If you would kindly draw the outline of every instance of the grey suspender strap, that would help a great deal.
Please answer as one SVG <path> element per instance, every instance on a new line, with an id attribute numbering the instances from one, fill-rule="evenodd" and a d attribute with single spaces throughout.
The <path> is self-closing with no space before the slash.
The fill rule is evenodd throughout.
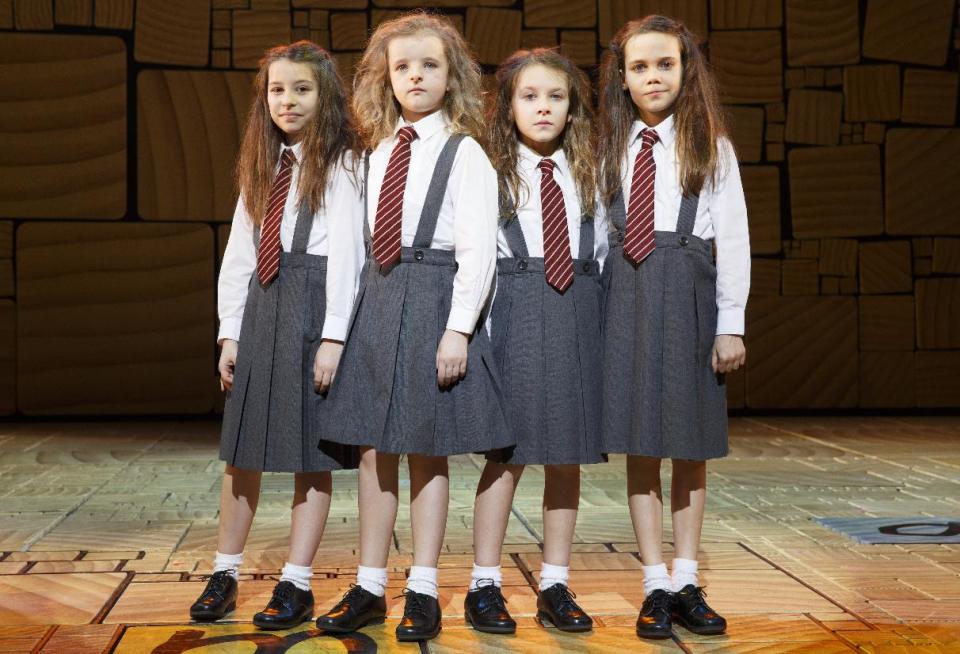
<path id="1" fill-rule="evenodd" d="M 530 256 L 514 205 L 508 194 L 500 192 L 498 200 L 501 216 L 506 215 L 510 216 L 501 225 L 506 239 L 514 257 L 519 258 L 525 258 Z"/>
<path id="2" fill-rule="evenodd" d="M 585 214 L 581 219 L 579 241 L 580 239 L 578 258 L 582 260 L 591 260 L 595 258 L 594 246 L 595 230 L 593 217 Z"/>
<path id="3" fill-rule="evenodd" d="M 308 203 L 303 199 L 300 204 L 291 251 L 294 254 L 306 254 L 311 230 L 313 222 L 313 215 L 309 210 Z"/>
<path id="4" fill-rule="evenodd" d="M 694 227 L 699 201 L 699 194 L 695 195 L 683 195 L 679 212 L 676 233 L 684 235 L 692 235 Z M 616 239 L 617 235 L 621 237 L 625 233 L 626 213 L 622 189 L 615 196 L 609 208 L 609 218 L 616 231 L 610 235 Z M 622 238 L 617 239 L 622 243 Z"/>
<path id="5" fill-rule="evenodd" d="M 436 163 L 426 196 L 414 240 L 412 246 L 416 248 L 430 248 L 432 243 L 451 170 L 458 148 L 466 135 L 460 134 L 453 134 L 448 139 L 441 151 Z"/>
<path id="6" fill-rule="evenodd" d="M 372 238 L 368 218 L 368 198 L 369 188 L 368 184 L 369 176 L 369 158 L 371 151 L 369 149 L 364 152 L 363 159 L 364 176 L 363 185 L 363 206 L 364 210 L 363 221 L 363 225 L 364 239 L 368 255 L 372 246 Z"/>

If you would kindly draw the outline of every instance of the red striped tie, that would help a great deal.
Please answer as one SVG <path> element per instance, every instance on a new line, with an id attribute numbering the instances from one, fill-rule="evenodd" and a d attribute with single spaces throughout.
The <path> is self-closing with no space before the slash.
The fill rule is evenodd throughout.
<path id="1" fill-rule="evenodd" d="M 411 141 L 418 137 L 413 127 L 408 126 L 400 129 L 397 134 L 397 142 L 392 151 L 380 191 L 377 208 L 373 238 L 373 254 L 376 261 L 384 268 L 400 259 L 401 243 L 402 213 L 403 198 L 410 159 Z"/>
<path id="2" fill-rule="evenodd" d="M 285 204 L 292 178 L 292 165 L 297 160 L 291 149 L 284 149 L 281 157 L 280 166 L 272 187 L 267 207 L 266 215 L 261 227 L 261 233 L 257 259 L 257 274 L 261 285 L 266 286 L 278 275 L 281 248 L 280 237 L 280 228 Z"/>
<path id="3" fill-rule="evenodd" d="M 573 271 L 566 213 L 562 191 L 552 175 L 556 163 L 551 158 L 543 158 L 538 165 L 542 172 L 541 183 L 541 206 L 543 227 L 544 261 L 546 282 L 562 294 L 573 282 Z"/>
<path id="4" fill-rule="evenodd" d="M 653 155 L 653 146 L 660 138 L 654 129 L 643 129 L 640 134 L 642 139 L 641 149 L 636 156 L 632 178 L 629 205 L 626 220 L 626 232 L 623 249 L 626 256 L 633 264 L 640 264 L 655 248 L 654 219 L 654 194 L 656 167 Z"/>

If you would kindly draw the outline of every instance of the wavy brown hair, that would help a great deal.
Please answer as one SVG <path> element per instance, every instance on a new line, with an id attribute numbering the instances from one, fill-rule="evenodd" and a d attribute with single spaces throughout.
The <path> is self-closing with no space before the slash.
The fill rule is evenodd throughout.
<path id="1" fill-rule="evenodd" d="M 570 120 L 561 133 L 560 144 L 569 163 L 584 213 L 593 214 L 597 188 L 595 151 L 592 124 L 591 90 L 587 77 L 571 60 L 552 49 L 517 50 L 499 65 L 496 74 L 498 86 L 495 100 L 489 108 L 487 150 L 493 165 L 498 174 L 500 194 L 513 199 L 515 207 L 523 205 L 529 198 L 530 191 L 517 171 L 519 133 L 516 127 L 512 110 L 512 101 L 520 74 L 528 66 L 541 65 L 560 73 L 567 81 L 570 103 L 568 113 Z M 502 220 L 511 217 L 502 214 Z"/>
<path id="2" fill-rule="evenodd" d="M 664 16 L 652 15 L 626 23 L 612 38 L 603 59 L 599 92 L 599 110 L 601 130 L 600 143 L 602 162 L 601 188 L 606 203 L 610 202 L 622 185 L 622 161 L 628 146 L 628 138 L 632 124 L 640 115 L 625 86 L 625 47 L 632 37 L 645 33 L 656 32 L 675 36 L 680 44 L 682 81 L 680 91 L 674 105 L 674 114 L 681 185 L 684 194 L 698 194 L 706 180 L 716 183 L 719 172 L 718 138 L 726 135 L 726 126 L 715 79 L 693 33 L 680 22 Z"/>
<path id="3" fill-rule="evenodd" d="M 270 64 L 283 59 L 305 64 L 311 68 L 319 93 L 318 107 L 313 119 L 304 128 L 298 184 L 298 202 L 307 202 L 310 212 L 316 212 L 324 205 L 325 193 L 333 166 L 350 151 L 357 160 L 359 145 L 351 116 L 344 86 L 333 60 L 327 51 L 310 41 L 303 40 L 271 48 L 260 61 L 254 84 L 254 98 L 249 112 L 236 170 L 237 182 L 247 211 L 255 225 L 262 224 L 285 133 L 271 119 L 267 98 Z"/>
<path id="4" fill-rule="evenodd" d="M 373 34 L 359 63 L 354 81 L 353 107 L 361 137 L 366 147 L 373 148 L 382 140 L 392 135 L 401 114 L 399 104 L 394 96 L 390 81 L 387 48 L 393 38 L 421 35 L 433 35 L 441 40 L 448 65 L 448 91 L 444 96 L 442 108 L 453 132 L 460 133 L 479 139 L 483 130 L 483 98 L 480 67 L 472 56 L 469 46 L 451 22 L 443 16 L 416 11 L 382 23 Z"/>

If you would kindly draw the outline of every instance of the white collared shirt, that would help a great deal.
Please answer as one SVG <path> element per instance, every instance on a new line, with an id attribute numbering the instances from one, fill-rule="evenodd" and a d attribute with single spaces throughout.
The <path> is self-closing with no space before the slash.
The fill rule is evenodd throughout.
<path id="1" fill-rule="evenodd" d="M 325 287 L 326 293 L 326 309 L 322 338 L 341 341 L 345 339 L 364 256 L 362 224 L 363 208 L 359 182 L 348 170 L 352 156 L 348 154 L 329 173 L 324 205 L 314 216 L 307 247 L 308 254 L 328 257 Z M 241 199 L 237 203 L 218 281 L 218 312 L 220 323 L 218 342 L 224 339 L 239 340 L 249 282 L 256 269 L 257 255 L 252 236 L 254 225 Z M 289 252 L 292 246 L 299 208 L 297 203 L 299 163 L 295 164 L 281 220 L 280 238 L 282 250 Z M 298 163 L 301 159 L 301 144 L 290 146 Z M 281 146 L 281 154 L 288 146 Z"/>
<path id="2" fill-rule="evenodd" d="M 522 180 L 526 184 L 527 194 L 521 188 L 521 200 L 526 200 L 516 211 L 528 250 L 528 256 L 536 258 L 543 257 L 543 221 L 540 190 L 542 174 L 538 166 L 543 157 L 521 142 L 516 166 Z M 563 150 L 559 149 L 548 157 L 556 163 L 552 174 L 562 192 L 567 220 L 571 255 L 574 259 L 579 257 L 581 220 L 583 213 L 575 181 Z M 608 225 L 606 215 L 601 202 L 596 200 L 594 216 L 594 255 L 602 265 L 608 251 Z M 514 256 L 502 227 L 497 234 L 498 256 L 503 259 Z"/>
<path id="3" fill-rule="evenodd" d="M 430 248 L 455 251 L 458 269 L 454 277 L 451 308 L 446 324 L 448 329 L 471 334 L 488 296 L 496 264 L 496 236 L 498 211 L 496 175 L 485 153 L 474 139 L 467 137 L 462 142 L 455 157 Z M 429 184 L 440 152 L 452 132 L 442 111 L 437 111 L 411 125 L 419 135 L 411 144 L 411 153 L 402 206 L 401 244 L 405 247 L 412 247 Z M 381 141 L 370 155 L 367 197 L 367 213 L 371 235 L 375 233 L 376 212 L 382 183 L 398 130 L 408 124 L 400 118 L 392 136 Z"/>
<path id="4" fill-rule="evenodd" d="M 723 137 L 718 143 L 721 175 L 715 188 L 708 179 L 701 191 L 692 235 L 705 240 L 715 240 L 717 273 L 716 296 L 718 311 L 717 334 L 744 335 L 745 308 L 749 292 L 751 259 L 746 206 L 738 164 L 732 143 Z M 661 140 L 653 145 L 653 153 L 656 169 L 654 200 L 654 229 L 661 231 L 676 231 L 682 196 L 681 191 L 674 119 L 672 115 L 654 128 Z M 640 131 L 648 127 L 642 120 L 635 120 L 631 129 L 624 169 L 623 193 L 624 203 L 628 206 L 635 159 L 641 147 Z"/>

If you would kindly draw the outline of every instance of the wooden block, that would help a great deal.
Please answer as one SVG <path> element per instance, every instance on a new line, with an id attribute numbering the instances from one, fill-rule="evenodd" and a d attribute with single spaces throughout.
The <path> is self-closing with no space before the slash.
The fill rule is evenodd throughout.
<path id="1" fill-rule="evenodd" d="M 558 45 L 557 32 L 553 29 L 539 29 L 537 30 L 523 30 L 521 34 L 521 47 L 525 49 L 531 49 L 541 47 L 554 47 Z"/>
<path id="2" fill-rule="evenodd" d="M 231 50 L 211 50 L 211 67 L 217 69 L 225 69 L 231 67 Z"/>
<path id="3" fill-rule="evenodd" d="M 596 2 L 570 2 L 566 0 L 526 0 L 523 5 L 525 26 L 532 28 L 564 27 L 571 28 L 592 28 L 596 26 L 597 19 Z"/>
<path id="4" fill-rule="evenodd" d="M 820 87 L 824 86 L 825 80 L 825 73 L 823 68 L 814 67 L 804 69 L 805 81 L 805 86 L 810 87 Z"/>
<path id="5" fill-rule="evenodd" d="M 800 249 L 799 258 L 810 259 L 817 259 L 820 255 L 820 241 L 814 239 L 812 240 L 804 240 L 800 241 Z"/>
<path id="6" fill-rule="evenodd" d="M 900 86 L 899 65 L 868 65 L 848 66 L 844 68 L 844 119 L 849 122 L 864 121 L 880 121 L 895 120 L 900 117 Z"/>
<path id="7" fill-rule="evenodd" d="M 934 239 L 931 237 L 915 237 L 911 240 L 912 246 L 912 252 L 915 257 L 933 257 Z"/>
<path id="8" fill-rule="evenodd" d="M 711 25 L 712 29 L 743 29 L 778 28 L 782 26 L 783 17 L 782 4 L 779 0 L 710 0 Z"/>
<path id="9" fill-rule="evenodd" d="M 882 123 L 866 123 L 864 130 L 864 141 L 868 143 L 878 144 L 882 144 L 885 138 L 886 126 Z"/>
<path id="10" fill-rule="evenodd" d="M 316 8 L 331 9 L 363 9 L 367 8 L 369 4 L 368 0 L 291 0 L 292 7 L 297 8 L 308 8 L 312 9 Z M 385 6 L 381 1 L 376 4 Z"/>
<path id="11" fill-rule="evenodd" d="M 0 29 L 14 29 L 14 19 L 13 0 L 0 0 Z"/>
<path id="12" fill-rule="evenodd" d="M 12 415 L 16 410 L 16 306 L 12 300 L 0 300 L 0 415 Z"/>
<path id="13" fill-rule="evenodd" d="M 789 95 L 785 137 L 787 142 L 817 145 L 835 145 L 839 143 L 841 115 L 843 103 L 843 95 L 839 92 L 798 89 L 790 91 Z"/>
<path id="14" fill-rule="evenodd" d="M 310 30 L 310 40 L 328 50 L 330 49 L 330 32 L 325 30 Z"/>
<path id="15" fill-rule="evenodd" d="M 826 70 L 824 82 L 825 86 L 829 87 L 840 86 L 843 82 L 843 68 L 839 67 L 831 67 Z"/>
<path id="16" fill-rule="evenodd" d="M 932 260 L 929 258 L 914 258 L 913 269 L 915 277 L 926 277 L 932 275 Z"/>
<path id="17" fill-rule="evenodd" d="M 857 303 L 853 297 L 755 297 L 747 305 L 747 332 L 750 336 L 750 363 L 747 370 L 747 406 L 751 408 L 832 408 L 856 406 L 858 400 L 857 349 Z"/>
<path id="18" fill-rule="evenodd" d="M 208 225 L 25 223 L 18 231 L 17 254 L 17 376 L 19 410 L 28 415 L 207 413 L 212 407 L 213 346 L 215 335 L 213 315 L 213 232 Z M 71 393 L 63 394 L 57 381 L 67 374 L 74 381 Z"/>
<path id="19" fill-rule="evenodd" d="M 855 144 L 860 144 L 864 143 L 864 139 L 862 134 L 853 134 L 850 140 L 850 144 L 857 145 Z"/>
<path id="20" fill-rule="evenodd" d="M 291 41 L 310 40 L 311 36 L 311 30 L 307 27 L 291 27 Z"/>
<path id="21" fill-rule="evenodd" d="M 859 17 L 857 0 L 786 0 L 787 60 L 790 66 L 832 65 L 854 63 L 859 60 Z"/>
<path id="22" fill-rule="evenodd" d="M 95 0 L 94 11 L 94 23 L 96 27 L 105 28 L 129 30 L 133 28 L 134 0 Z"/>
<path id="23" fill-rule="evenodd" d="M 237 197 L 233 177 L 233 168 L 242 133 L 244 118 L 249 106 L 253 74 L 241 72 L 143 70 L 138 77 L 138 95 L 139 215 L 147 220 L 231 220 Z"/>
<path id="24" fill-rule="evenodd" d="M 960 238 L 950 238 L 940 237 L 934 239 L 933 250 L 932 271 L 937 273 L 956 274 L 960 274 Z"/>
<path id="25" fill-rule="evenodd" d="M 710 45 L 710 57 L 720 85 L 722 102 L 738 104 L 777 102 L 782 101 L 783 74 L 781 42 L 781 33 L 777 31 L 761 31 L 740 31 L 718 32 L 712 35 Z"/>
<path id="26" fill-rule="evenodd" d="M 59 25 L 84 26 L 88 26 L 92 25 L 93 17 L 93 0 L 55 0 L 54 11 L 55 22 Z"/>
<path id="27" fill-rule="evenodd" d="M 310 11 L 303 10 L 305 11 L 293 11 L 293 27 L 310 27 Z"/>
<path id="28" fill-rule="evenodd" d="M 823 239 L 820 243 L 819 266 L 819 274 L 846 277 L 857 276 L 857 266 L 858 243 L 855 239 Z"/>
<path id="29" fill-rule="evenodd" d="M 794 149 L 789 152 L 791 207 L 794 235 L 803 238 L 861 236 L 881 233 L 883 228 L 879 147 L 873 145 Z"/>
<path id="30" fill-rule="evenodd" d="M 916 355 L 916 398 L 918 407 L 955 407 L 960 406 L 960 351 L 928 352 L 918 351 Z"/>
<path id="31" fill-rule="evenodd" d="M 887 132 L 885 154 L 886 231 L 890 234 L 933 235 L 960 234 L 960 195 L 953 191 L 960 186 L 960 166 L 955 165 L 960 157 L 960 129 L 893 128 Z"/>
<path id="32" fill-rule="evenodd" d="M 264 11 L 240 10 L 233 13 L 233 63 L 235 68 L 255 68 L 266 50 L 279 43 L 290 42 L 291 30 L 289 13 L 284 11 Z"/>
<path id="33" fill-rule="evenodd" d="M 597 39 L 595 31 L 573 30 L 562 30 L 560 40 L 560 51 L 579 66 L 594 66 L 597 62 Z"/>
<path id="34" fill-rule="evenodd" d="M 312 9 L 309 13 L 309 26 L 311 29 L 322 30 L 329 30 L 329 16 L 330 12 L 325 10 L 318 10 Z"/>
<path id="35" fill-rule="evenodd" d="M 110 651 L 118 638 L 121 627 L 117 625 L 88 624 L 90 625 L 59 625 L 56 630 L 40 651 L 41 654 L 53 654 L 59 652 L 70 652 L 74 654 L 91 654 Z"/>
<path id="36" fill-rule="evenodd" d="M 765 159 L 768 162 L 779 162 L 785 160 L 785 151 L 783 143 L 767 143 L 765 147 L 766 152 Z"/>
<path id="37" fill-rule="evenodd" d="M 755 254 L 778 254 L 781 249 L 780 182 L 780 169 L 775 166 L 743 166 L 740 171 L 748 208 L 751 252 Z"/>
<path id="38" fill-rule="evenodd" d="M 356 71 L 356 68 L 362 56 L 362 52 L 338 52 L 333 55 L 334 60 L 343 79 L 352 79 Z"/>
<path id="39" fill-rule="evenodd" d="M 803 69 L 795 68 L 788 68 L 785 72 L 785 88 L 790 89 L 803 88 L 806 83 L 806 78 Z"/>
<path id="40" fill-rule="evenodd" d="M 915 309 L 913 296 L 864 296 L 859 297 L 859 338 L 861 351 L 912 351 L 915 347 Z"/>
<path id="41" fill-rule="evenodd" d="M 790 259 L 782 261 L 782 295 L 789 296 L 817 295 L 819 291 L 819 279 L 817 271 L 817 264 L 816 260 L 800 259 Z"/>
<path id="42" fill-rule="evenodd" d="M 769 123 L 766 129 L 765 141 L 769 143 L 783 143 L 785 138 L 785 126 L 781 123 Z"/>
<path id="43" fill-rule="evenodd" d="M 938 66 L 946 64 L 953 15 L 956 11 L 956 3 L 952 0 L 917 0 L 905 3 L 898 0 L 871 0 L 867 5 L 863 42 L 864 57 Z"/>
<path id="44" fill-rule="evenodd" d="M 916 289 L 917 344 L 918 348 L 927 350 L 960 348 L 960 278 L 932 278 L 916 280 Z"/>
<path id="45" fill-rule="evenodd" d="M 0 260 L 0 297 L 11 297 L 15 294 L 14 287 L 13 260 L 7 259 L 5 260 Z"/>
<path id="46" fill-rule="evenodd" d="M 820 295 L 836 295 L 840 293 L 840 278 L 834 277 L 820 277 Z"/>
<path id="47" fill-rule="evenodd" d="M 764 112 L 762 108 L 754 107 L 729 106 L 725 108 L 730 123 L 731 139 L 735 146 L 738 162 L 758 162 L 761 158 L 764 123 Z"/>
<path id="48" fill-rule="evenodd" d="M 598 0 L 599 37 L 601 44 L 605 47 L 616 32 L 628 21 L 652 14 L 660 14 L 670 16 L 682 22 L 701 40 L 706 40 L 708 33 L 707 0 Z"/>
<path id="49" fill-rule="evenodd" d="M 0 139 L 0 216 L 27 218 L 121 218 L 126 212 L 126 54 L 123 41 L 115 37 L 70 35 L 4 34 L 0 46 L 4 83 L 0 92 L 0 120 L 4 126 Z M 26 109 L 41 104 L 44 111 Z"/>
<path id="50" fill-rule="evenodd" d="M 52 30 L 54 26 L 53 15 L 53 0 L 15 0 L 14 5 L 14 21 L 17 30 Z"/>
<path id="51" fill-rule="evenodd" d="M 958 72 L 918 69 L 906 69 L 904 74 L 902 122 L 935 125 L 944 125 L 949 126 L 955 124 L 958 89 Z"/>
<path id="52" fill-rule="evenodd" d="M 840 278 L 840 284 L 839 289 L 841 295 L 856 295 L 858 290 L 857 279 L 846 277 L 844 278 Z"/>
<path id="53" fill-rule="evenodd" d="M 522 12 L 513 10 L 469 7 L 466 16 L 466 38 L 476 49 L 478 61 L 484 64 L 498 64 L 520 46 L 522 19 Z"/>
<path id="54" fill-rule="evenodd" d="M 204 66 L 208 63 L 211 9 L 209 0 L 138 0 L 136 9 L 134 58 L 139 62 L 195 66 Z"/>
<path id="55" fill-rule="evenodd" d="M 228 29 L 213 29 L 211 37 L 211 47 L 215 49 L 229 49 L 231 44 L 231 31 Z"/>
<path id="56" fill-rule="evenodd" d="M 212 11 L 211 25 L 212 29 L 232 29 L 232 12 L 228 10 L 222 10 L 216 9 Z"/>
<path id="57" fill-rule="evenodd" d="M 270 10 L 285 11 L 290 8 L 289 0 L 250 0 L 250 9 L 259 11 Z"/>
<path id="58" fill-rule="evenodd" d="M 359 50 L 363 48 L 367 39 L 367 14 L 360 12 L 352 12 L 350 13 L 333 13 L 330 18 L 330 27 L 332 47 L 337 50 Z"/>
<path id="59" fill-rule="evenodd" d="M 13 232 L 13 221 L 0 221 L 0 259 L 8 259 L 13 257 L 13 245 L 14 241 Z"/>
<path id="60" fill-rule="evenodd" d="M 765 105 L 766 116 L 768 121 L 778 123 L 784 122 L 786 117 L 786 108 L 785 103 L 781 102 L 773 103 Z"/>
<path id="61" fill-rule="evenodd" d="M 751 296 L 773 295 L 775 296 L 780 295 L 781 281 L 781 263 L 778 259 L 757 258 L 753 258 L 751 266 L 751 277 L 750 292 Z"/>
<path id="62" fill-rule="evenodd" d="M 916 378 L 915 353 L 911 350 L 899 352 L 862 352 L 859 356 L 859 406 L 863 408 L 908 408 L 916 406 Z"/>
<path id="63" fill-rule="evenodd" d="M 913 276 L 911 270 L 911 250 L 909 241 L 879 241 L 877 242 L 864 242 L 859 244 L 860 284 L 860 292 L 864 294 L 874 294 L 911 292 L 913 288 Z"/>
<path id="64" fill-rule="evenodd" d="M 430 7 L 443 8 L 483 6 L 494 7 L 509 7 L 515 4 L 514 0 L 436 0 L 430 3 Z M 403 9 L 409 9 L 413 8 L 418 9 L 424 6 L 423 0 L 375 0 L 372 4 L 377 7 Z M 316 6 L 325 6 L 332 0 L 320 0 Z"/>

